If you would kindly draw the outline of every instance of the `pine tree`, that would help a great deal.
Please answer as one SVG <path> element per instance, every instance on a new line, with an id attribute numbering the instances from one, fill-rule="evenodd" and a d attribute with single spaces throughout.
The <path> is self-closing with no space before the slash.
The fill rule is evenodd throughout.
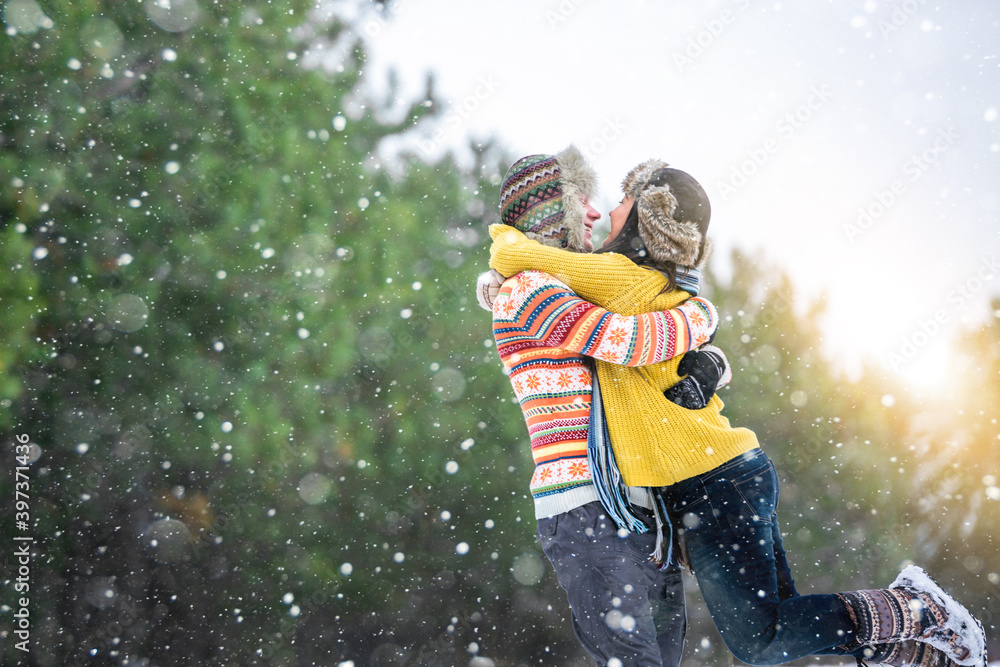
<path id="1" fill-rule="evenodd" d="M 411 665 L 429 656 L 466 655 L 469 642 L 529 658 L 550 648 L 576 651 L 567 623 L 544 621 L 556 583 L 536 573 L 516 581 L 510 568 L 538 562 L 526 493 L 530 464 L 519 414 L 490 342 L 489 318 L 475 307 L 472 284 L 487 255 L 480 239 L 493 212 L 501 159 L 495 147 L 481 146 L 475 167 L 459 166 L 451 156 L 431 166 L 404 152 L 393 165 L 378 157 L 382 139 L 404 134 L 435 108 L 433 96 L 415 101 L 397 122 L 363 91 L 364 47 L 352 26 L 308 17 L 309 3 L 124 3 L 91 1 L 46 3 L 7 3 L 0 80 L 0 238 L 6 278 L 0 288 L 2 427 L 31 436 L 32 531 L 38 541 L 33 573 L 33 659 L 39 664 L 119 664 L 128 659 L 180 664 L 286 664 L 295 659 L 323 664 L 397 653 Z M 307 50 L 321 40 L 346 46 L 340 68 L 302 68 Z"/>

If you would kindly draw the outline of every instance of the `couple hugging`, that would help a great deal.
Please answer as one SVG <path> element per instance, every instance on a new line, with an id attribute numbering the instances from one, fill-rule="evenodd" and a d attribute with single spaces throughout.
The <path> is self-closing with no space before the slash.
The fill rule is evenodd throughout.
<path id="1" fill-rule="evenodd" d="M 776 665 L 810 655 L 839 655 L 887 665 L 986 665 L 985 637 L 981 624 L 916 566 L 906 567 L 888 588 L 813 595 L 798 594 L 785 556 L 777 517 L 778 481 L 773 465 L 750 430 L 731 426 L 715 391 L 732 378 L 724 352 L 710 345 L 719 321 L 714 305 L 699 295 L 700 268 L 709 256 L 710 203 L 704 189 L 688 174 L 656 159 L 640 163 L 624 177 L 622 202 L 609 215 L 612 230 L 601 248 L 593 253 L 592 226 L 601 216 L 591 205 L 597 175 L 573 146 L 555 155 L 530 155 L 513 163 L 500 189 L 500 225 L 492 225 L 491 271 L 480 276 L 477 288 L 480 304 L 492 312 L 496 347 L 525 416 L 535 468 L 531 481 L 538 539 L 568 597 L 575 636 L 600 665 L 680 665 L 686 626 L 681 564 L 692 572 L 720 634 L 735 658 L 752 665 Z"/>

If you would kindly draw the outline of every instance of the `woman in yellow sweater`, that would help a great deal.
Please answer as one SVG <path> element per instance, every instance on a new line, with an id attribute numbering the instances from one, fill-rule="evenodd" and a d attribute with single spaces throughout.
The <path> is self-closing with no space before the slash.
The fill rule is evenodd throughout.
<path id="1" fill-rule="evenodd" d="M 704 409 L 686 410 L 667 399 L 663 392 L 679 381 L 676 359 L 653 366 L 630 368 L 597 361 L 597 370 L 614 458 L 627 486 L 653 486 L 662 512 L 684 537 L 687 559 L 723 640 L 738 659 L 753 665 L 781 664 L 810 654 L 840 654 L 892 665 L 986 665 L 985 636 L 980 623 L 917 567 L 906 568 L 888 589 L 802 596 L 797 593 L 786 560 L 777 519 L 778 483 L 773 464 L 760 448 L 753 431 L 732 427 L 721 413 L 723 402 L 715 395 Z M 616 313 L 630 315 L 675 307 L 689 295 L 677 287 L 678 268 L 703 264 L 710 248 L 706 235 L 711 207 L 702 187 L 689 175 L 655 159 L 638 165 L 623 180 L 623 200 L 610 215 L 612 232 L 601 251 L 587 256 L 537 244 L 509 226 L 493 225 L 490 267 L 507 277 L 528 269 L 545 271 L 563 281 L 581 297 Z"/>

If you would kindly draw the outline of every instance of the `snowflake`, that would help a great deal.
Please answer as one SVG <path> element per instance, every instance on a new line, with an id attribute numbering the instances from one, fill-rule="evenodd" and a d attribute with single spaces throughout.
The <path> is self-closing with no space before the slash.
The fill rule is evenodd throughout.
<path id="1" fill-rule="evenodd" d="M 688 314 L 689 321 L 694 324 L 699 325 L 703 325 L 707 323 L 707 321 L 702 310 L 700 308 L 696 308 L 691 310 Z"/>
<path id="2" fill-rule="evenodd" d="M 628 337 L 628 333 L 619 327 L 618 329 L 613 330 L 608 334 L 607 341 L 610 346 L 619 346 L 624 344 Z"/>
<path id="3" fill-rule="evenodd" d="M 533 289 L 537 278 L 530 272 L 522 272 L 516 276 L 516 289 L 521 292 L 527 292 Z"/>
<path id="4" fill-rule="evenodd" d="M 497 301 L 496 307 L 499 316 L 504 319 L 511 319 L 515 311 L 515 306 L 512 299 L 508 298 L 504 298 Z"/>

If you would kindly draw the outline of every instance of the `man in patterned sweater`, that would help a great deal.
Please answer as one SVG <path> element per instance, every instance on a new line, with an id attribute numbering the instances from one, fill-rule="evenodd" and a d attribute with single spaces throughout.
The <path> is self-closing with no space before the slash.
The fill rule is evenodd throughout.
<path id="1" fill-rule="evenodd" d="M 679 665 L 685 627 L 682 586 L 678 567 L 664 569 L 650 560 L 657 534 L 622 531 L 609 519 L 599 499 L 588 464 L 587 441 L 592 399 L 592 358 L 629 366 L 660 363 L 707 343 L 719 321 L 713 305 L 696 297 L 670 311 L 621 316 L 582 300 L 555 276 L 528 270 L 504 282 L 493 304 L 494 328 L 497 349 L 523 411 L 529 433 L 535 468 L 531 483 L 540 542 L 567 594 L 578 640 L 600 664 Z M 501 189 L 501 220 L 543 243 L 582 252 L 592 251 L 591 226 L 600 216 L 588 202 L 595 190 L 596 176 L 577 150 L 571 147 L 556 155 L 531 155 L 516 162 L 507 173 Z M 652 500 L 644 489 L 630 489 L 630 500 L 652 528 Z"/>

